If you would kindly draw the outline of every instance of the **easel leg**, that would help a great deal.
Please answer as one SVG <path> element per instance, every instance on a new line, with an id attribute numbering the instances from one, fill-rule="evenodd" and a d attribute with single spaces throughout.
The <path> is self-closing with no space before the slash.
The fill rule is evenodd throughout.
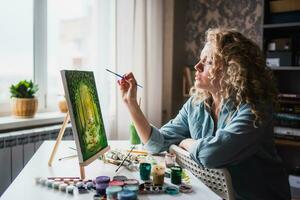
<path id="1" fill-rule="evenodd" d="M 80 164 L 80 176 L 83 181 L 85 178 L 85 171 L 84 166 L 81 166 Z"/>
<path id="2" fill-rule="evenodd" d="M 61 141 L 64 134 L 64 132 L 69 121 L 70 117 L 69 112 L 67 112 L 66 116 L 65 116 L 63 124 L 61 129 L 60 130 L 60 131 L 56 140 L 56 142 L 51 154 L 50 158 L 48 162 L 48 165 L 51 166 L 55 155 L 59 145 Z"/>

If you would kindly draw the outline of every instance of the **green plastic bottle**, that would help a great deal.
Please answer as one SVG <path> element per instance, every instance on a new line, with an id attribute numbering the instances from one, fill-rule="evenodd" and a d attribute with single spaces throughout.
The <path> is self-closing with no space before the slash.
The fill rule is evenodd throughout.
<path id="1" fill-rule="evenodd" d="M 133 123 L 131 123 L 129 127 L 130 135 L 130 143 L 133 145 L 141 144 L 141 142 L 137 132 Z"/>

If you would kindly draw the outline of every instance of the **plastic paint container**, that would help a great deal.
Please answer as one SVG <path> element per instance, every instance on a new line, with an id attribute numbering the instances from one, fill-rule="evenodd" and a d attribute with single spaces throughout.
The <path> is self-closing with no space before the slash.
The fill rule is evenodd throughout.
<path id="1" fill-rule="evenodd" d="M 165 167 L 161 165 L 153 165 L 152 173 L 153 177 L 153 185 L 163 185 L 164 183 L 164 177 L 165 171 Z"/>
<path id="2" fill-rule="evenodd" d="M 67 185 L 66 192 L 66 193 L 71 194 L 75 193 L 74 192 L 74 186 L 70 185 L 68 187 Z"/>
<path id="3" fill-rule="evenodd" d="M 165 164 L 167 168 L 171 168 L 171 167 L 175 166 L 176 160 L 176 155 L 173 153 L 166 153 L 165 158 Z"/>
<path id="4" fill-rule="evenodd" d="M 133 192 L 137 194 L 138 190 L 139 190 L 139 186 L 137 185 L 126 185 L 122 188 L 125 190 L 128 190 Z"/>
<path id="5" fill-rule="evenodd" d="M 68 185 L 65 183 L 63 183 L 59 185 L 59 189 L 60 191 L 65 192 Z"/>
<path id="6" fill-rule="evenodd" d="M 86 184 L 86 188 L 89 190 L 93 188 L 94 186 L 93 182 L 87 182 Z"/>
<path id="7" fill-rule="evenodd" d="M 106 176 L 100 176 L 96 177 L 96 182 L 95 180 L 96 184 L 104 183 L 107 183 L 108 184 L 110 180 L 110 177 Z"/>
<path id="8" fill-rule="evenodd" d="M 55 181 L 53 184 L 53 188 L 58 190 L 59 189 L 59 185 L 62 183 L 58 182 Z"/>
<path id="9" fill-rule="evenodd" d="M 47 187 L 52 188 L 53 188 L 53 186 L 54 180 L 48 180 L 46 181 Z"/>
<path id="10" fill-rule="evenodd" d="M 115 176 L 114 175 L 113 180 L 121 181 L 125 181 L 129 179 L 125 176 Z"/>
<path id="11" fill-rule="evenodd" d="M 123 186 L 124 184 L 124 182 L 122 181 L 118 181 L 114 180 L 109 182 L 109 186 Z"/>
<path id="12" fill-rule="evenodd" d="M 41 178 L 39 181 L 39 183 L 43 185 L 44 187 L 46 185 L 47 179 L 45 178 Z"/>
<path id="13" fill-rule="evenodd" d="M 193 192 L 192 186 L 190 185 L 185 184 L 181 184 L 179 187 L 179 191 L 182 193 L 189 193 Z"/>
<path id="14" fill-rule="evenodd" d="M 174 195 L 178 194 L 179 192 L 178 188 L 172 186 L 168 186 L 170 187 L 167 187 L 165 191 L 167 194 Z"/>
<path id="15" fill-rule="evenodd" d="M 136 193 L 132 192 L 133 191 L 124 190 L 120 192 L 118 192 L 118 200 L 136 200 L 137 198 L 137 197 Z"/>
<path id="16" fill-rule="evenodd" d="M 97 194 L 99 194 L 103 196 L 106 194 L 106 189 L 108 186 L 108 184 L 104 183 L 100 184 L 96 184 L 96 188 Z"/>
<path id="17" fill-rule="evenodd" d="M 178 166 L 173 166 L 175 167 L 171 167 L 171 183 L 177 185 L 181 184 L 182 176 L 182 168 Z"/>
<path id="18" fill-rule="evenodd" d="M 118 192 L 122 191 L 122 187 L 118 186 L 110 186 L 106 188 L 106 192 L 107 198 L 109 200 L 116 200 L 118 196 Z"/>
<path id="19" fill-rule="evenodd" d="M 135 179 L 129 179 L 123 182 L 125 183 L 123 184 L 128 185 L 139 185 L 139 181 Z"/>
<path id="20" fill-rule="evenodd" d="M 139 170 L 140 172 L 140 176 L 141 180 L 150 180 L 151 168 L 151 164 L 149 163 L 140 163 Z"/>
<path id="21" fill-rule="evenodd" d="M 80 187 L 84 186 L 84 183 L 82 182 L 77 182 L 76 185 L 76 187 Z"/>

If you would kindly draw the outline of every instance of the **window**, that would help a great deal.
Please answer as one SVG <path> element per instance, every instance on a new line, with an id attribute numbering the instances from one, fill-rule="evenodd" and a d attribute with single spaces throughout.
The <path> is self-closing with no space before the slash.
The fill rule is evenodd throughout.
<path id="1" fill-rule="evenodd" d="M 94 71 L 98 86 L 108 81 L 103 73 L 105 67 L 112 66 L 114 41 L 113 29 L 114 25 L 114 11 L 115 5 L 115 1 L 97 0 L 12 0 L 2 2 L 0 9 L 0 23 L 1 27 L 0 36 L 0 66 L 1 70 L 0 77 L 0 116 L 9 114 L 10 110 L 9 102 L 10 100 L 9 86 L 23 79 L 33 79 L 39 86 L 38 99 L 39 97 L 39 112 L 50 111 L 58 111 L 58 100 L 64 93 L 60 72 L 61 69 L 70 69 L 89 70 Z M 112 86 L 108 85 L 101 92 L 102 96 L 107 96 Z M 109 101 L 109 97 L 101 100 L 104 108 Z"/>
<path id="2" fill-rule="evenodd" d="M 9 112 L 9 96 L 10 98 L 9 88 L 11 84 L 14 84 L 23 79 L 33 79 L 33 0 L 12 0 L 8 1 L 2 1 L 0 8 L 0 23 L 1 27 L 0 36 L 0 53 L 1 57 L 0 62 L 0 67 L 1 71 L 0 76 L 0 112 Z"/>
<path id="3" fill-rule="evenodd" d="M 88 0 L 50 0 L 47 5 L 48 9 L 47 29 L 48 35 L 47 34 L 48 46 L 47 50 L 48 56 L 47 62 L 48 78 L 47 90 L 48 92 L 48 107 L 56 106 L 50 103 L 60 95 L 64 95 L 64 92 L 61 80 L 60 70 L 65 69 L 78 69 L 87 70 L 89 66 L 95 65 L 91 57 L 91 53 L 93 50 L 93 44 L 96 42 L 92 36 L 94 30 L 92 26 L 96 10 L 96 1 Z"/>

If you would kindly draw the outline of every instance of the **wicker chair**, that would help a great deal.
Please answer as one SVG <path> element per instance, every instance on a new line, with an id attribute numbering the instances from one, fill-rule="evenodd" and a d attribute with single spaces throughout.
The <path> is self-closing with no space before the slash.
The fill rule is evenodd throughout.
<path id="1" fill-rule="evenodd" d="M 213 191 L 222 198 L 228 200 L 234 200 L 234 193 L 231 180 L 231 177 L 227 169 L 224 168 L 220 169 L 209 169 L 198 165 L 190 156 L 188 152 L 179 147 L 175 145 L 171 145 L 169 149 L 170 153 L 175 153 L 176 155 L 176 160 L 179 165 L 184 168 L 188 169 L 192 173 L 198 178 Z"/>

